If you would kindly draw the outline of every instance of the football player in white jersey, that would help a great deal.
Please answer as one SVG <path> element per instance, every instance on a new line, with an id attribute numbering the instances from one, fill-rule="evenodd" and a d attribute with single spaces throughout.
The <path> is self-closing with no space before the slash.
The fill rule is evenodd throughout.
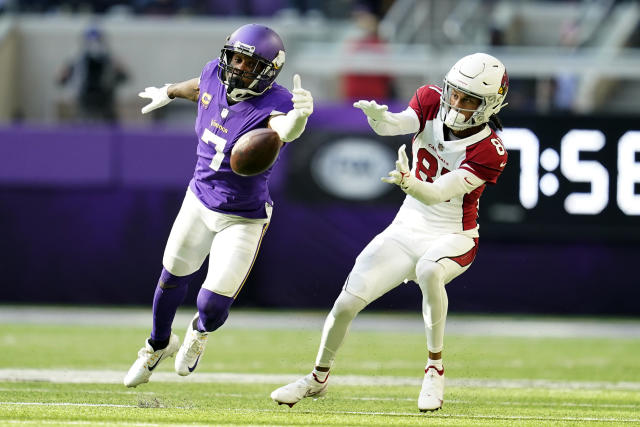
<path id="1" fill-rule="evenodd" d="M 433 85 L 419 87 L 405 111 L 390 113 L 385 105 L 379 105 L 374 101 L 357 101 L 353 106 L 363 111 L 372 129 L 379 135 L 412 134 L 412 164 L 410 168 L 404 145 L 399 149 L 395 169 L 382 181 L 397 185 L 408 195 L 392 223 L 369 243 L 357 258 L 343 288 L 325 322 L 315 366 L 310 374 L 272 392 L 271 398 L 278 403 L 292 406 L 304 397 L 318 397 L 326 393 L 330 368 L 355 316 L 367 305 L 408 279 L 417 282 L 423 294 L 423 316 L 426 330 L 428 357 L 421 391 L 418 398 L 419 411 L 433 411 L 442 407 L 444 390 L 444 368 L 442 362 L 443 340 L 448 303 L 445 285 L 468 269 L 475 257 L 478 247 L 478 228 L 477 221 L 479 199 L 487 184 L 495 184 L 507 162 L 507 153 L 496 131 L 502 128 L 497 114 L 503 107 L 508 88 L 508 78 L 504 64 L 494 57 L 483 53 L 475 53 L 459 60 L 446 75 L 443 88 Z"/>

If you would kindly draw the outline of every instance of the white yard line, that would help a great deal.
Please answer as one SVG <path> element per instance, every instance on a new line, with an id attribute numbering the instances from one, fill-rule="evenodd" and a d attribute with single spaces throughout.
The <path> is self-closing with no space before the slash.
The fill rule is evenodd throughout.
<path id="1" fill-rule="evenodd" d="M 108 407 L 131 408 L 137 408 L 137 405 L 110 404 L 98 404 L 82 403 L 60 402 L 4 402 L 0 401 L 0 405 L 5 405 L 28 406 L 67 406 L 90 407 Z"/>
<path id="2" fill-rule="evenodd" d="M 533 316 L 463 316 L 452 314 L 447 319 L 447 334 L 481 336 L 548 337 L 591 337 L 614 338 L 640 338 L 640 319 L 617 320 L 592 318 L 586 319 Z M 94 325 L 144 327 L 151 327 L 151 309 L 74 307 L 22 306 L 0 305 L 0 323 L 83 325 Z M 326 311 L 317 312 L 299 311 L 266 311 L 232 310 L 228 320 L 223 328 L 250 329 L 293 329 L 321 331 L 329 306 Z M 395 331 L 425 333 L 420 312 L 400 313 L 367 312 L 366 310 L 353 321 L 352 331 Z M 178 311 L 174 324 L 185 325 L 192 319 L 194 308 L 183 308 Z M 293 317 L 297 322 L 290 322 Z"/>
<path id="3" fill-rule="evenodd" d="M 454 379 L 447 379 L 447 385 L 454 387 L 503 388 L 533 388 L 550 389 L 615 390 L 640 391 L 640 382 L 577 381 L 514 379 Z M 21 382 L 34 381 L 56 383 L 77 383 L 122 384 L 124 372 L 108 370 L 35 369 L 34 369 L 0 369 L 0 381 Z M 248 384 L 284 384 L 297 380 L 300 375 L 288 374 L 255 374 L 233 373 L 212 373 L 200 372 L 196 375 L 186 377 L 182 377 L 170 372 L 155 372 L 151 381 L 156 382 L 185 383 L 225 383 Z M 343 375 L 332 377 L 332 383 L 337 385 L 354 386 L 420 386 L 421 378 L 413 377 Z"/>

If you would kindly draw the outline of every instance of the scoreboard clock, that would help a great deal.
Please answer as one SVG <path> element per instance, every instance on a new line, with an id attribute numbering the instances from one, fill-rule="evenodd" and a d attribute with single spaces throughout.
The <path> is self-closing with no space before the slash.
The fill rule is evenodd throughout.
<path id="1" fill-rule="evenodd" d="M 545 117 L 509 118 L 503 120 L 509 125 L 499 134 L 509 154 L 509 163 L 495 188 L 489 187 L 481 199 L 480 225 L 488 220 L 490 230 L 504 236 L 509 233 L 535 238 L 538 233 L 543 237 L 618 240 L 640 240 L 640 123 L 633 117 L 603 117 L 543 116 Z M 501 234 L 498 225 L 503 225 Z"/>

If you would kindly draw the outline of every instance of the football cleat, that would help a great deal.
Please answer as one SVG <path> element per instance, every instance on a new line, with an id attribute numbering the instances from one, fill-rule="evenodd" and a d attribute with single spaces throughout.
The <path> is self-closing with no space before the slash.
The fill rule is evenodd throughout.
<path id="1" fill-rule="evenodd" d="M 420 394 L 418 400 L 418 409 L 422 412 L 431 411 L 435 411 L 441 408 L 443 403 L 444 385 L 445 376 L 444 375 L 444 367 L 440 371 L 434 366 L 430 365 L 425 370 L 425 374 Z"/>
<path id="2" fill-rule="evenodd" d="M 147 383 L 151 375 L 160 362 L 165 359 L 174 356 L 179 348 L 180 342 L 179 338 L 176 334 L 171 334 L 169 344 L 164 349 L 154 350 L 146 339 L 145 346 L 139 350 L 137 359 L 129 370 L 124 379 L 124 385 L 128 387 L 135 387 L 140 384 Z"/>
<path id="3" fill-rule="evenodd" d="M 208 332 L 199 332 L 197 329 L 197 325 L 199 317 L 197 312 L 196 314 L 188 326 L 185 338 L 176 356 L 175 363 L 175 371 L 182 376 L 186 376 L 192 373 L 196 368 L 201 357 L 203 356 L 208 337 Z"/>
<path id="4" fill-rule="evenodd" d="M 304 398 L 307 397 L 319 398 L 326 394 L 328 386 L 328 375 L 324 382 L 319 382 L 313 373 L 311 373 L 294 382 L 274 390 L 270 395 L 273 400 L 280 405 L 285 404 L 291 407 Z"/>

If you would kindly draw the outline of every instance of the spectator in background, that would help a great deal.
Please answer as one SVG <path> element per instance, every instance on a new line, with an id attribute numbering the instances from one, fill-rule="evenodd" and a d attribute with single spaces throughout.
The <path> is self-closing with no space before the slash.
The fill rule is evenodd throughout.
<path id="1" fill-rule="evenodd" d="M 74 91 L 76 118 L 86 122 L 104 122 L 113 123 L 117 122 L 117 116 L 115 108 L 115 96 L 117 87 L 127 79 L 128 75 L 124 67 L 115 60 L 109 51 L 104 35 L 101 30 L 93 26 L 86 30 L 83 36 L 83 47 L 80 56 L 64 65 L 57 82 L 61 85 L 71 85 Z"/>
<path id="2" fill-rule="evenodd" d="M 553 78 L 551 86 L 551 93 L 553 94 L 552 105 L 553 109 L 560 112 L 565 112 L 569 113 L 573 111 L 574 107 L 574 102 L 577 94 L 579 78 L 575 73 L 568 71 L 564 71 L 559 73 Z M 560 45 L 569 49 L 569 53 L 573 53 L 579 44 L 579 28 L 576 22 L 566 22 L 563 26 L 560 36 Z"/>
<path id="3" fill-rule="evenodd" d="M 388 101 L 394 98 L 393 77 L 386 73 L 369 73 L 351 72 L 343 75 L 341 80 L 343 97 L 348 101 L 355 101 L 361 99 L 376 99 L 384 101 Z M 354 55 L 363 54 L 384 54 L 386 51 L 386 42 L 380 38 L 378 32 L 378 19 L 376 15 L 364 8 L 356 8 L 353 13 L 354 20 L 356 25 L 362 32 L 361 36 L 349 42 L 346 51 L 346 55 L 350 57 Z"/>

